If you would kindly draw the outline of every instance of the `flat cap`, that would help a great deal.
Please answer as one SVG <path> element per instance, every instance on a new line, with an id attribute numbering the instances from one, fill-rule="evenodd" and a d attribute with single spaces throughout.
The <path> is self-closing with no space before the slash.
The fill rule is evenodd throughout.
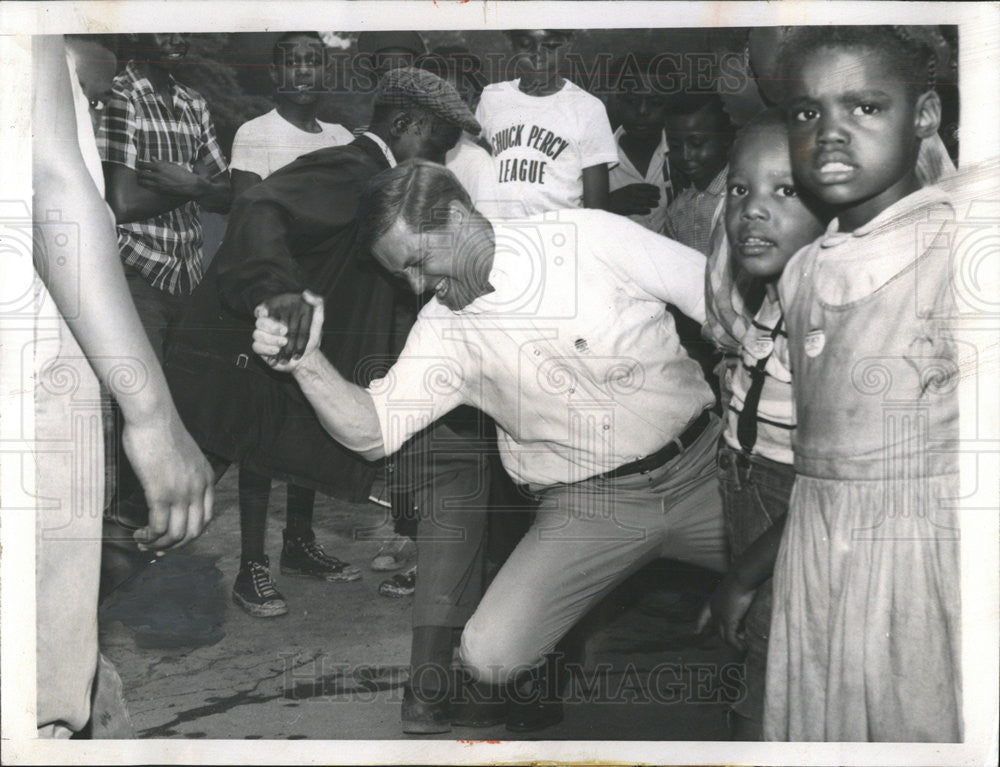
<path id="1" fill-rule="evenodd" d="M 419 56 L 427 51 L 422 38 L 416 31 L 395 31 L 361 32 L 357 39 L 357 47 L 359 52 L 366 53 L 376 53 L 383 50 L 394 49 L 407 50 Z"/>
<path id="2" fill-rule="evenodd" d="M 409 67 L 389 70 L 380 80 L 376 89 L 375 105 L 404 106 L 417 106 L 426 110 L 448 124 L 455 125 L 475 135 L 479 134 L 481 127 L 468 107 L 451 84 L 432 73 L 416 68 Z"/>

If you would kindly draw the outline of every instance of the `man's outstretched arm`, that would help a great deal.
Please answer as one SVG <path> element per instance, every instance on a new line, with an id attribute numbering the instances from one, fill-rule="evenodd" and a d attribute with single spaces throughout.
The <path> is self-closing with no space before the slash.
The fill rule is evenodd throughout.
<path id="1" fill-rule="evenodd" d="M 303 297 L 314 306 L 308 340 L 304 352 L 288 361 L 280 360 L 279 355 L 289 341 L 287 325 L 270 317 L 264 304 L 258 305 L 256 326 L 253 336 L 253 350 L 262 357 L 276 370 L 291 373 L 316 413 L 323 428 L 341 444 L 369 460 L 378 460 L 386 455 L 378 416 L 372 399 L 366 390 L 345 380 L 322 354 L 318 347 L 323 323 L 323 301 L 307 292 Z"/>

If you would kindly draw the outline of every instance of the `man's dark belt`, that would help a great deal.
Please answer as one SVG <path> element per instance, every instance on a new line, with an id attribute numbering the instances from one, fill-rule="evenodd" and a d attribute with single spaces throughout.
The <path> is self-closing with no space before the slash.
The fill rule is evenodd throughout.
<path id="1" fill-rule="evenodd" d="M 597 476 L 602 479 L 611 479 L 641 473 L 649 472 L 659 468 L 677 456 L 685 449 L 691 446 L 702 434 L 709 424 L 711 419 L 710 410 L 706 410 L 675 439 L 656 452 L 641 459 L 624 464 L 613 470 Z"/>

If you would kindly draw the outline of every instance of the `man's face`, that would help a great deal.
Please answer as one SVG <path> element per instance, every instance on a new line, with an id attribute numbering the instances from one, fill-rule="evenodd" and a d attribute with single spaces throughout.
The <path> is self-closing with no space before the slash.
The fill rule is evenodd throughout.
<path id="1" fill-rule="evenodd" d="M 446 123 L 428 112 L 414 109 L 409 114 L 410 120 L 403 133 L 393 139 L 391 150 L 399 163 L 414 158 L 424 159 L 444 165 L 446 153 L 455 146 L 462 132 L 460 127 Z"/>
<path id="2" fill-rule="evenodd" d="M 278 97 L 292 103 L 304 105 L 315 103 L 320 97 L 324 68 L 324 55 L 322 43 L 308 35 L 291 39 L 282 44 L 281 64 L 270 67 L 270 75 L 277 89 Z"/>
<path id="3" fill-rule="evenodd" d="M 169 33 L 146 34 L 139 37 L 142 48 L 140 58 L 147 60 L 150 64 L 169 71 L 174 69 L 186 58 L 189 48 L 189 35 L 178 33 Z"/>
<path id="4" fill-rule="evenodd" d="M 721 118 L 709 109 L 701 109 L 689 115 L 680 114 L 668 116 L 666 122 L 667 138 L 671 160 L 698 189 L 704 190 L 726 165 L 730 139 Z"/>
<path id="5" fill-rule="evenodd" d="M 462 309 L 476 299 L 482 292 L 475 287 L 481 283 L 472 272 L 472 259 L 462 259 L 460 254 L 464 249 L 459 239 L 464 235 L 462 230 L 449 224 L 442 228 L 421 232 L 414 232 L 401 220 L 397 220 L 391 229 L 372 244 L 372 255 L 387 271 L 406 282 L 415 295 L 433 292 L 440 302 L 453 311 Z"/>

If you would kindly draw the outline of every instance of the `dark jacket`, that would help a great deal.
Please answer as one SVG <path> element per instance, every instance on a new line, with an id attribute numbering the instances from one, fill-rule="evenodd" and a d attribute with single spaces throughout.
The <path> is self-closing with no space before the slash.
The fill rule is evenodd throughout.
<path id="1" fill-rule="evenodd" d="M 341 446 L 325 433 L 291 375 L 272 372 L 252 351 L 253 310 L 261 301 L 274 295 L 308 289 L 325 297 L 326 312 L 322 350 L 342 375 L 363 386 L 390 366 L 395 345 L 392 338 L 396 288 L 370 257 L 358 253 L 355 242 L 357 205 L 365 182 L 389 165 L 377 145 L 363 135 L 347 146 L 324 149 L 305 155 L 250 189 L 234 203 L 224 241 L 191 300 L 191 305 L 168 347 L 165 369 L 174 399 L 186 426 L 204 450 L 266 475 L 351 500 L 365 499 L 376 467 Z"/>

